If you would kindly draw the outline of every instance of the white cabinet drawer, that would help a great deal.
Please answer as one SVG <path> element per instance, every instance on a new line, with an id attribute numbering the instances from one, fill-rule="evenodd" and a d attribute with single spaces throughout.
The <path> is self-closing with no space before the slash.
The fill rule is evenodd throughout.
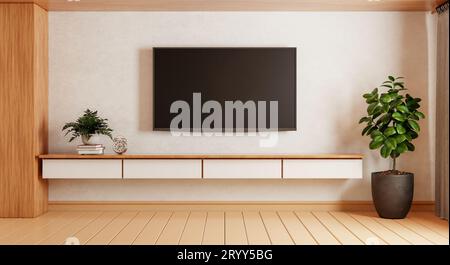
<path id="1" fill-rule="evenodd" d="M 43 159 L 43 178 L 46 179 L 122 179 L 122 160 L 94 159 Z"/>
<path id="2" fill-rule="evenodd" d="M 202 169 L 201 160 L 193 159 L 138 159 L 134 160 L 124 160 L 124 179 L 200 179 L 202 176 Z"/>
<path id="3" fill-rule="evenodd" d="M 362 178 L 362 159 L 297 159 L 287 159 L 283 161 L 283 178 L 288 179 L 357 179 Z"/>
<path id="4" fill-rule="evenodd" d="M 204 178 L 213 179 L 281 179 L 281 160 L 273 159 L 241 159 L 243 160 L 227 159 L 223 160 L 219 159 L 212 159 L 203 161 L 203 170 Z"/>

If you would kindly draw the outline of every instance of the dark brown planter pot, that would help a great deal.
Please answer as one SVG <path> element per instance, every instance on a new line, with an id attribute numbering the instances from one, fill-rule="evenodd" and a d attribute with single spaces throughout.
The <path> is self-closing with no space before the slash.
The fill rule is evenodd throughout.
<path id="1" fill-rule="evenodd" d="M 414 187 L 414 174 L 402 172 L 403 173 L 398 173 L 390 171 L 386 171 L 382 172 L 373 172 L 371 180 L 372 182 L 372 194 L 374 205 L 379 216 L 383 218 L 394 219 L 404 219 L 410 210 L 413 197 Z"/>

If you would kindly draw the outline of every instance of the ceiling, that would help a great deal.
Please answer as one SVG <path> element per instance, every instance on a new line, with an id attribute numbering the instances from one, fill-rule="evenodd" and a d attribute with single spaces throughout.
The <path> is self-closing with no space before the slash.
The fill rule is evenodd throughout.
<path id="1" fill-rule="evenodd" d="M 11 3 L 15 2 L 22 3 L 35 3 L 47 10 L 52 11 L 430 11 L 446 0 L 0 0 L 0 2 Z"/>

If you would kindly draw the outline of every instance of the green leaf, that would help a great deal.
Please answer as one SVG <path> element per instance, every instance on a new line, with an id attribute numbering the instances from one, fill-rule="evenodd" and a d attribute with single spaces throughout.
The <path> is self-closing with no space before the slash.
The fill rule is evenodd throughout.
<path id="1" fill-rule="evenodd" d="M 374 96 L 373 96 L 369 98 L 366 99 L 366 103 L 370 104 L 373 103 L 378 102 L 378 96 L 376 95 Z"/>
<path id="2" fill-rule="evenodd" d="M 387 84 L 384 84 L 380 86 L 384 87 L 391 88 L 392 88 L 392 86 Z"/>
<path id="3" fill-rule="evenodd" d="M 412 120 L 408 120 L 408 124 L 410 125 L 411 129 L 418 133 L 419 131 L 420 133 L 420 128 L 419 124 L 416 121 Z"/>
<path id="4" fill-rule="evenodd" d="M 396 129 L 393 127 L 388 127 L 384 132 L 383 134 L 387 137 L 392 136 L 390 135 L 396 134 Z"/>
<path id="5" fill-rule="evenodd" d="M 378 119 L 376 123 L 377 124 L 388 124 L 390 120 L 391 116 L 388 112 L 387 114 L 385 114 Z"/>
<path id="6" fill-rule="evenodd" d="M 395 139 L 397 143 L 398 144 L 399 144 L 405 141 L 406 140 L 407 140 L 406 136 L 403 134 L 401 135 L 395 135 Z"/>
<path id="7" fill-rule="evenodd" d="M 392 96 L 388 94 L 382 94 L 380 98 L 380 101 L 384 103 L 388 103 L 392 101 L 395 98 L 390 97 Z"/>
<path id="8" fill-rule="evenodd" d="M 389 89 L 388 92 L 389 93 L 391 94 L 392 93 L 398 94 L 397 93 L 401 90 L 397 89 Z"/>
<path id="9" fill-rule="evenodd" d="M 374 115 L 376 113 L 382 113 L 383 111 L 382 106 L 378 106 L 380 105 L 376 106 L 374 110 L 373 109 L 373 114 L 371 115 Z"/>
<path id="10" fill-rule="evenodd" d="M 374 143 L 375 142 L 384 142 L 385 138 L 383 135 L 379 135 L 373 138 Z"/>
<path id="11" fill-rule="evenodd" d="M 414 151 L 415 150 L 415 146 L 411 143 L 409 142 L 405 142 L 406 145 L 409 151 Z"/>
<path id="12" fill-rule="evenodd" d="M 420 119 L 420 118 L 423 119 L 425 118 L 425 116 L 422 112 L 416 111 L 415 110 L 414 114 L 416 117 Z"/>
<path id="13" fill-rule="evenodd" d="M 418 134 L 414 131 L 408 131 L 407 134 L 411 136 L 412 139 L 416 139 L 418 136 Z"/>
<path id="14" fill-rule="evenodd" d="M 395 126 L 395 127 L 397 131 L 397 133 L 401 135 L 406 133 L 406 129 L 405 128 L 401 123 L 397 123 Z"/>
<path id="15" fill-rule="evenodd" d="M 369 125 L 365 127 L 362 132 L 362 135 L 365 135 L 372 127 L 372 125 Z"/>
<path id="16" fill-rule="evenodd" d="M 395 78 L 392 76 L 388 76 L 389 80 L 393 82 L 394 80 L 395 82 Z"/>
<path id="17" fill-rule="evenodd" d="M 372 119 L 375 119 L 379 117 L 383 112 L 381 108 L 382 107 L 377 107 L 374 111 L 374 113 L 372 115 Z"/>
<path id="18" fill-rule="evenodd" d="M 383 145 L 383 141 L 378 141 L 378 142 L 374 140 L 370 142 L 369 147 L 369 148 L 373 150 L 374 149 L 376 149 Z"/>
<path id="19" fill-rule="evenodd" d="M 399 105 L 402 104 L 402 100 L 398 99 L 396 99 L 389 103 L 389 105 L 391 108 L 395 108 Z"/>
<path id="20" fill-rule="evenodd" d="M 379 103 L 373 103 L 369 105 L 367 109 L 367 111 L 369 115 L 372 115 L 374 111 L 378 104 Z"/>
<path id="21" fill-rule="evenodd" d="M 407 141 L 411 141 L 412 139 L 411 135 L 407 133 L 404 133 L 406 134 L 402 134 L 406 137 Z"/>
<path id="22" fill-rule="evenodd" d="M 409 119 L 416 120 L 418 121 L 419 119 L 416 115 L 412 114 L 408 116 Z"/>
<path id="23" fill-rule="evenodd" d="M 389 149 L 393 150 L 397 147 L 397 143 L 394 137 L 390 137 L 385 140 L 384 145 L 388 147 Z"/>
<path id="24" fill-rule="evenodd" d="M 378 129 L 374 129 L 376 130 L 372 131 L 370 135 L 372 139 L 373 139 L 378 136 L 382 136 L 383 135 Z"/>
<path id="25" fill-rule="evenodd" d="M 411 110 L 409 111 L 414 110 L 415 110 L 419 108 L 421 106 L 413 99 L 409 100 L 406 100 L 406 103 L 407 107 Z"/>
<path id="26" fill-rule="evenodd" d="M 405 121 L 407 119 L 402 114 L 398 112 L 394 112 L 392 115 L 392 118 L 401 122 Z"/>
<path id="27" fill-rule="evenodd" d="M 404 143 L 406 142 L 401 142 L 403 143 L 398 144 L 396 149 L 394 150 L 398 153 L 401 154 L 409 150 L 408 149 L 408 148 L 406 144 Z"/>
<path id="28" fill-rule="evenodd" d="M 392 85 L 394 85 L 394 87 L 398 86 L 402 88 L 404 88 L 404 83 L 402 82 L 396 82 Z"/>
<path id="29" fill-rule="evenodd" d="M 370 93 L 373 95 L 377 94 L 378 92 L 378 88 L 374 88 L 374 90 Z"/>
<path id="30" fill-rule="evenodd" d="M 389 104 L 382 104 L 382 107 L 384 112 L 388 112 L 390 108 Z"/>
<path id="31" fill-rule="evenodd" d="M 399 105 L 395 108 L 397 108 L 397 110 L 403 113 L 409 113 L 409 109 L 404 105 Z"/>
<path id="32" fill-rule="evenodd" d="M 363 98 L 367 98 L 366 99 L 371 97 L 374 96 L 370 93 L 365 93 L 367 94 L 363 94 Z"/>
<path id="33" fill-rule="evenodd" d="M 385 145 L 384 144 L 380 150 L 380 153 L 383 158 L 385 158 L 389 157 L 389 156 L 392 151 L 393 150 L 389 148 Z"/>
<path id="34" fill-rule="evenodd" d="M 366 135 L 370 135 L 377 127 L 376 126 L 372 126 L 366 133 Z"/>
<path id="35" fill-rule="evenodd" d="M 371 121 L 371 118 L 369 117 L 363 117 L 359 120 L 359 124 L 364 123 L 362 122 L 367 122 Z"/>

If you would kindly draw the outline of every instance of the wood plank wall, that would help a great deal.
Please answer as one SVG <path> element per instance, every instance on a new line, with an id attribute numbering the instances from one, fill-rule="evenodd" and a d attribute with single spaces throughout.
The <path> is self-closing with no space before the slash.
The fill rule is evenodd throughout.
<path id="1" fill-rule="evenodd" d="M 47 210 L 47 184 L 40 176 L 41 170 L 36 156 L 47 152 L 47 140 L 48 56 L 48 24 L 47 11 L 32 3 L 15 4 L 1 3 L 0 8 L 0 144 L 0 217 L 32 217 L 40 215 Z"/>

